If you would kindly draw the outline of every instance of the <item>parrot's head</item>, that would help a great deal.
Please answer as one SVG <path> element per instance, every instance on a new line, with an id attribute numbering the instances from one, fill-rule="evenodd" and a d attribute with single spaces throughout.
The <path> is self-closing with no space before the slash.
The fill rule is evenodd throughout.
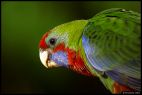
<path id="1" fill-rule="evenodd" d="M 62 24 L 50 30 L 43 35 L 40 41 L 39 46 L 39 51 L 40 59 L 43 65 L 48 68 L 54 67 L 65 66 L 63 67 L 68 67 L 74 69 L 80 70 L 81 68 L 82 70 L 84 69 L 84 65 L 83 61 L 80 56 L 78 50 L 79 52 L 79 46 L 80 40 L 82 33 L 82 31 L 87 22 L 87 20 L 76 20 L 71 22 L 63 24 Z"/>

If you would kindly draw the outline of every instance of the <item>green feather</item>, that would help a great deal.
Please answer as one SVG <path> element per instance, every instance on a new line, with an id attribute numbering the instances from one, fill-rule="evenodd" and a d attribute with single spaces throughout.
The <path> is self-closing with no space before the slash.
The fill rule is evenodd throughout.
<path id="1" fill-rule="evenodd" d="M 76 51 L 78 51 L 79 47 L 78 47 L 80 40 L 82 36 L 83 30 L 85 26 L 88 22 L 88 20 L 77 20 L 73 21 L 66 23 L 60 25 L 56 27 L 51 30 L 53 32 L 51 33 L 53 34 L 49 35 L 48 39 L 50 39 L 50 35 L 52 38 L 53 36 L 58 37 L 60 38 L 58 40 L 57 45 L 58 43 L 59 42 L 63 42 L 60 40 L 64 40 L 62 41 L 64 42 L 66 46 L 70 47 L 70 49 L 72 49 Z"/>
<path id="2" fill-rule="evenodd" d="M 111 56 L 120 63 L 117 64 L 124 64 L 124 61 L 139 57 L 140 57 L 140 48 L 141 44 L 140 40 L 141 36 L 141 31 L 140 14 L 131 11 L 127 11 L 123 9 L 109 9 L 109 10 L 102 12 L 98 14 L 91 19 L 89 21 L 84 30 L 88 32 L 84 32 L 84 35 L 88 36 L 90 40 L 90 43 L 94 44 L 98 47 L 94 47 L 97 48 L 98 52 L 94 52 L 96 53 L 93 55 L 107 56 L 105 55 Z M 113 66 L 112 64 L 112 66 L 110 69 L 114 67 L 115 65 Z M 121 53 L 124 52 L 125 54 Z"/>

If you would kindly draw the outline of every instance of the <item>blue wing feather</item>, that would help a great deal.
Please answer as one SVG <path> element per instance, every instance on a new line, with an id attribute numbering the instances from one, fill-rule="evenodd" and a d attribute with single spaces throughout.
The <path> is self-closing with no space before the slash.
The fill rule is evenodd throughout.
<path id="1" fill-rule="evenodd" d="M 121 73 L 116 70 L 111 70 L 113 71 L 108 71 L 104 72 L 107 73 L 105 74 L 109 76 L 114 80 L 124 85 L 126 85 L 130 87 L 139 91 L 140 91 L 141 87 L 141 79 L 137 79 L 126 75 Z"/>
<path id="2" fill-rule="evenodd" d="M 118 65 L 118 63 L 113 59 L 111 58 L 113 57 L 107 56 L 102 58 L 102 57 L 96 55 L 95 53 L 97 53 L 97 49 L 96 49 L 94 44 L 90 44 L 89 41 L 89 40 L 84 34 L 82 37 L 82 41 L 86 56 L 89 62 L 89 64 L 91 64 L 94 68 L 95 69 L 99 71 L 103 71 L 110 77 L 114 80 L 120 83 L 128 86 L 139 91 L 141 87 L 141 78 L 140 80 L 141 75 L 140 60 L 136 60 L 138 61 L 131 59 L 133 60 L 128 61 L 126 64 L 122 65 Z M 114 69 L 113 67 L 114 65 Z"/>

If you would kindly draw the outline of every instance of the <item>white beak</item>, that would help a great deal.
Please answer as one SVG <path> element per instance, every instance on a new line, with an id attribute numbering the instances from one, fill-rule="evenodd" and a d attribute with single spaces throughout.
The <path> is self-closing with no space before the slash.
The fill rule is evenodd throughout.
<path id="1" fill-rule="evenodd" d="M 41 50 L 40 48 L 39 53 L 40 59 L 42 63 L 46 68 L 53 67 L 58 67 L 59 65 L 52 60 L 49 59 L 48 56 L 49 58 L 49 54 L 48 50 Z"/>
<path id="2" fill-rule="evenodd" d="M 40 55 L 40 59 L 43 65 L 48 68 L 47 64 L 48 56 L 48 51 L 47 50 L 43 51 L 39 50 Z"/>

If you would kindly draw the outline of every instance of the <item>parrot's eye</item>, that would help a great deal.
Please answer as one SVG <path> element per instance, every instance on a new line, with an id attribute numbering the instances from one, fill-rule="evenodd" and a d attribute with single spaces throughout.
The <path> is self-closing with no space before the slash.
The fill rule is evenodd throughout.
<path id="1" fill-rule="evenodd" d="M 55 45 L 56 41 L 56 39 L 55 38 L 51 38 L 49 41 L 49 42 L 51 45 Z"/>

